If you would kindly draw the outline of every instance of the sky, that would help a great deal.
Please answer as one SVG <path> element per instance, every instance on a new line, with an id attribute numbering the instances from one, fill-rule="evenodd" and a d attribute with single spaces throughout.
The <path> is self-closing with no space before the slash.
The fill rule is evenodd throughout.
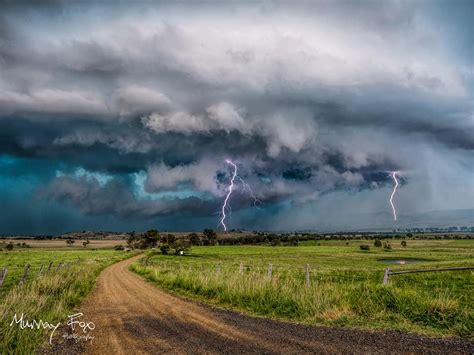
<path id="1" fill-rule="evenodd" d="M 204 228 L 223 229 L 219 223 L 221 207 L 228 190 L 233 171 L 228 158 L 237 164 L 239 177 L 230 200 L 232 214 L 225 219 L 228 228 L 273 230 L 344 229 L 384 224 L 394 228 L 412 215 L 441 210 L 474 209 L 474 69 L 474 2 L 468 0 L 438 1 L 320 1 L 162 1 L 104 1 L 100 2 L 32 1 L 0 1 L 0 234 L 54 234 L 77 230 L 200 230 Z M 399 171 L 400 186 L 394 199 L 400 221 L 394 222 L 388 199 L 393 187 L 391 171 Z"/>

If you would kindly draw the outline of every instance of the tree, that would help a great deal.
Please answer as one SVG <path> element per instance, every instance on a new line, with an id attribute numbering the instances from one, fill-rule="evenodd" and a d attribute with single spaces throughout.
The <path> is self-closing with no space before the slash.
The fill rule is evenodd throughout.
<path id="1" fill-rule="evenodd" d="M 89 239 L 87 239 L 82 243 L 85 248 L 86 246 L 87 248 L 88 244 L 90 244 L 90 243 Z"/>
<path id="2" fill-rule="evenodd" d="M 157 230 L 149 230 L 143 234 L 143 239 L 141 247 L 144 249 L 148 247 L 156 247 L 160 239 L 160 236 Z"/>
<path id="3" fill-rule="evenodd" d="M 191 245 L 200 245 L 201 243 L 200 239 L 198 235 L 199 234 L 194 233 L 190 233 L 188 236 L 189 242 L 190 240 Z"/>
<path id="4" fill-rule="evenodd" d="M 203 234 L 206 239 L 210 245 L 215 245 L 217 240 L 217 234 L 214 230 L 210 229 L 204 229 Z"/>
<path id="5" fill-rule="evenodd" d="M 172 244 L 175 242 L 176 238 L 173 234 L 167 234 L 166 239 L 166 243 L 171 245 Z"/>
<path id="6" fill-rule="evenodd" d="M 402 242 L 401 240 L 401 246 L 405 248 L 406 246 L 407 248 L 407 243 L 404 239 Z"/>
<path id="7" fill-rule="evenodd" d="M 70 238 L 69 237 L 66 241 L 66 244 L 67 242 L 68 246 L 72 246 L 75 242 L 76 241 Z"/>
<path id="8" fill-rule="evenodd" d="M 376 241 L 375 239 L 374 246 L 377 247 L 382 247 L 382 244 L 381 240 L 377 239 Z"/>

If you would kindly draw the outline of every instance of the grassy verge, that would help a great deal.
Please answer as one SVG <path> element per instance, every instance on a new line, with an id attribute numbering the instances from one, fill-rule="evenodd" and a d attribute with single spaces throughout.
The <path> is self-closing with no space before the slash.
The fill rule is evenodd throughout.
<path id="1" fill-rule="evenodd" d="M 10 275 L 12 281 L 8 286 L 8 290 L 3 292 L 0 301 L 0 353 L 31 354 L 44 342 L 49 331 L 34 329 L 21 329 L 17 326 L 9 326 L 15 313 L 19 318 L 22 313 L 30 320 L 43 320 L 52 323 L 64 322 L 67 316 L 87 295 L 93 289 L 97 275 L 107 266 L 118 261 L 129 257 L 134 254 L 107 250 L 98 251 L 80 252 L 81 263 L 75 264 L 68 268 L 63 268 L 30 280 L 23 285 L 13 282 L 18 275 L 14 273 Z M 58 260 L 77 260 L 78 255 L 68 254 L 76 252 L 44 251 L 31 251 L 10 255 L 9 264 L 12 269 L 17 265 L 23 265 L 26 260 L 35 267 L 54 257 Z"/>
<path id="2" fill-rule="evenodd" d="M 472 246 L 461 243 L 442 244 L 425 242 L 424 244 L 389 252 L 378 250 L 367 253 L 356 250 L 356 245 L 346 245 L 345 241 L 320 246 L 284 247 L 259 247 L 245 246 L 194 248 L 192 257 L 153 256 L 150 260 L 151 265 L 147 266 L 136 263 L 130 267 L 133 271 L 162 287 L 207 302 L 232 308 L 253 314 L 307 323 L 375 329 L 393 329 L 437 336 L 450 336 L 455 335 L 472 338 L 474 329 L 472 272 L 432 273 L 394 276 L 390 285 L 386 286 L 381 285 L 383 270 L 386 266 L 380 259 L 417 258 L 424 259 L 418 264 L 398 266 L 388 265 L 394 269 L 472 265 Z M 306 288 L 304 269 L 306 263 L 310 264 L 312 272 L 310 286 Z M 267 269 L 269 261 L 274 265 L 272 279 L 268 280 Z M 244 272 L 240 274 L 240 260 L 244 265 Z"/>

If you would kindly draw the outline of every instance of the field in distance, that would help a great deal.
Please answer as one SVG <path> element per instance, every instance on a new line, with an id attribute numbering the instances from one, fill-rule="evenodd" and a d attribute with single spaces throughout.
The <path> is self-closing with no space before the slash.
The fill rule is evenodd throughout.
<path id="1" fill-rule="evenodd" d="M 161 255 L 158 250 L 151 252 L 146 261 L 132 265 L 132 270 L 160 286 L 196 299 L 253 314 L 301 322 L 308 324 L 322 324 L 334 326 L 350 326 L 373 329 L 395 329 L 437 336 L 455 335 L 472 338 L 474 333 L 474 280 L 472 270 L 397 275 L 393 275 L 388 286 L 382 285 L 384 269 L 389 267 L 393 270 L 474 266 L 474 240 L 406 240 L 407 245 L 402 247 L 402 240 L 390 240 L 390 249 L 374 246 L 374 241 L 363 240 L 341 241 L 302 241 L 299 246 L 219 246 L 193 247 L 191 256 Z M 310 270 L 309 285 L 305 271 L 307 264 Z M 362 244 L 369 245 L 369 251 L 359 249 Z"/>
<path id="2" fill-rule="evenodd" d="M 25 239 L 8 238 L 0 240 L 0 249 L 5 249 L 5 245 L 9 243 L 14 243 L 15 247 L 24 243 L 33 248 L 41 248 L 56 249 L 69 248 L 67 249 L 76 248 L 84 248 L 83 243 L 87 239 L 74 239 L 74 244 L 71 245 L 67 244 L 66 239 L 49 239 L 45 240 L 31 239 Z M 112 248 L 118 245 L 126 246 L 126 240 L 122 239 L 88 239 L 89 243 L 86 247 L 89 249 Z"/>

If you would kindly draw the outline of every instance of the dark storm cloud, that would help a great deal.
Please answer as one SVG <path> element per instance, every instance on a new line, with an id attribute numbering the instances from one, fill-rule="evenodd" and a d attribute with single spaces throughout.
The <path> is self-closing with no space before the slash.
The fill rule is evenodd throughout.
<path id="1" fill-rule="evenodd" d="M 0 1 L 0 154 L 50 162 L 54 177 L 38 186 L 44 197 L 67 204 L 87 215 L 108 215 L 140 219 L 184 213 L 197 217 L 215 212 L 231 173 L 224 159 L 237 160 L 240 174 L 253 188 L 268 214 L 258 217 L 269 222 L 280 206 L 297 205 L 311 210 L 321 196 L 338 191 L 368 199 L 392 183 L 388 171 L 403 170 L 407 189 L 428 180 L 433 188 L 443 186 L 447 176 L 469 182 L 473 173 L 474 127 L 472 119 L 472 62 L 463 50 L 453 57 L 451 45 L 441 28 L 457 28 L 449 33 L 473 31 L 465 24 L 459 27 L 450 12 L 446 24 L 434 15 L 440 6 L 437 2 L 367 1 L 362 5 L 349 2 L 315 2 L 246 4 L 211 2 L 199 5 L 143 2 L 135 5 L 125 2 L 101 3 L 49 1 L 37 3 Z M 105 185 L 74 173 L 80 168 L 112 177 Z M 440 207 L 428 190 L 418 189 L 428 203 L 421 208 L 432 209 Z M 234 201 L 235 211 L 250 204 L 245 194 L 237 194 Z M 132 191 L 138 183 L 147 197 Z M 467 202 L 470 194 L 461 194 L 459 198 Z M 172 199 L 159 194 L 176 193 Z"/>
<path id="2" fill-rule="evenodd" d="M 218 206 L 214 203 L 194 197 L 179 199 L 173 199 L 165 198 L 157 200 L 140 200 L 135 197 L 129 186 L 119 179 L 113 179 L 109 181 L 102 187 L 97 179 L 83 177 L 79 178 L 63 177 L 58 177 L 48 186 L 40 191 L 40 196 L 53 199 L 70 204 L 76 208 L 89 215 L 103 215 L 112 214 L 124 218 L 134 217 L 143 218 L 171 215 L 179 211 L 181 215 L 208 215 L 218 210 Z"/>

